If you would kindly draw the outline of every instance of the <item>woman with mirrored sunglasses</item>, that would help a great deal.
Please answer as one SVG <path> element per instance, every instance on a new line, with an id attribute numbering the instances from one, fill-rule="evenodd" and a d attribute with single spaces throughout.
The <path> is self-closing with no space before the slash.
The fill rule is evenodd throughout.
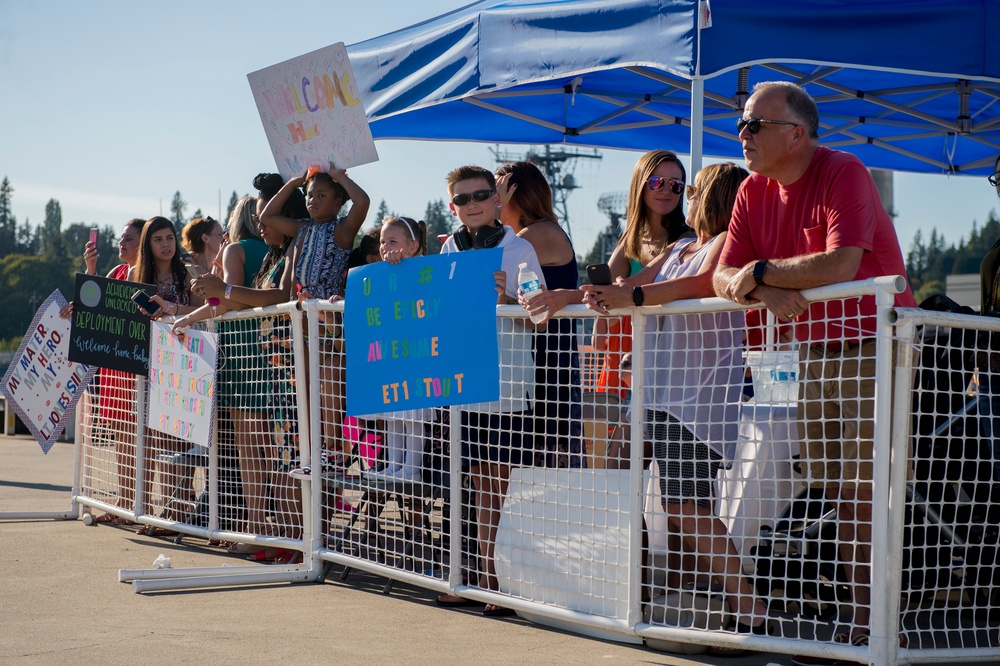
<path id="1" fill-rule="evenodd" d="M 682 237 L 693 237 L 693 231 L 686 224 L 682 202 L 685 190 L 686 174 L 683 164 L 672 151 L 655 150 L 644 154 L 638 161 L 631 176 L 626 213 L 626 227 L 608 263 L 611 270 L 612 283 L 618 278 L 629 278 L 654 261 L 666 247 Z M 631 321 L 629 317 L 617 318 L 597 318 L 593 335 L 593 345 L 598 352 L 606 352 L 597 381 L 597 391 L 624 398 L 629 389 L 622 383 L 619 367 L 621 357 L 631 351 Z M 628 438 L 627 429 L 621 428 L 622 439 L 609 444 L 607 464 L 609 468 L 628 467 L 627 451 L 623 444 Z"/>

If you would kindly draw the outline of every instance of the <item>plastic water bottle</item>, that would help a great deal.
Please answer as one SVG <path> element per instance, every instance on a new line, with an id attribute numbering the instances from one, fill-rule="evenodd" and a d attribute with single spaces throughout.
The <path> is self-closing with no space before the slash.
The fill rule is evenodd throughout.
<path id="1" fill-rule="evenodd" d="M 519 267 L 518 282 L 522 293 L 525 299 L 530 302 L 534 298 L 542 292 L 538 276 L 535 272 L 528 267 L 527 263 L 520 263 Z M 531 321 L 536 324 L 541 322 L 545 318 L 545 313 L 541 312 L 530 316 Z"/>

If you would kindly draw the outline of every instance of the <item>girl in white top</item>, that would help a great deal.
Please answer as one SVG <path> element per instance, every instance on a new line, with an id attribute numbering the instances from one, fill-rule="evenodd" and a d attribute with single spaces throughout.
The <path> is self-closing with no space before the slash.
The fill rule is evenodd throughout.
<path id="1" fill-rule="evenodd" d="M 422 476 L 425 441 L 423 433 L 426 423 L 433 422 L 434 410 L 425 408 L 388 413 L 381 415 L 386 421 L 386 435 L 384 441 L 386 449 L 385 468 L 379 472 L 371 474 L 376 480 L 411 482 L 420 481 Z M 400 263 L 403 259 L 426 254 L 426 223 L 403 217 L 387 217 L 381 227 L 379 253 L 382 260 L 392 264 Z"/>
<path id="2" fill-rule="evenodd" d="M 736 444 L 739 400 L 743 377 L 742 354 L 743 312 L 734 312 L 648 316 L 643 390 L 647 439 L 652 439 L 669 529 L 680 537 L 682 552 L 696 556 L 699 568 L 723 586 L 733 619 L 728 628 L 741 633 L 763 634 L 767 631 L 766 608 L 754 595 L 752 586 L 742 573 L 740 559 L 723 522 L 711 511 L 712 485 L 728 444 Z M 747 172 L 731 162 L 704 168 L 688 191 L 690 223 L 698 237 L 679 239 L 636 275 L 610 286 L 585 285 L 587 306 L 601 313 L 639 303 L 657 306 L 674 300 L 713 297 L 712 278 L 723 246 L 736 193 Z M 731 649 L 713 648 L 717 654 L 733 654 Z"/>

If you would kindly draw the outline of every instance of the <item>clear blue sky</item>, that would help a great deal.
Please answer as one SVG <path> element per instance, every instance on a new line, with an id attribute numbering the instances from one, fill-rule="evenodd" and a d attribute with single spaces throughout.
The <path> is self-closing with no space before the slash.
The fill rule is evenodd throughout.
<path id="1" fill-rule="evenodd" d="M 64 226 L 77 221 L 119 227 L 128 219 L 167 212 L 175 190 L 189 203 L 188 216 L 198 208 L 217 216 L 221 191 L 223 211 L 232 192 L 249 193 L 255 173 L 275 170 L 245 74 L 335 42 L 353 43 L 430 18 L 467 3 L 458 0 L 300 3 L 179 1 L 169 3 L 0 0 L 0 177 L 7 176 L 14 187 L 13 210 L 20 222 L 42 223 L 46 201 L 55 197 L 62 205 Z M 352 169 L 352 177 L 370 193 L 374 210 L 383 198 L 394 212 L 419 218 L 429 200 L 445 197 L 444 174 L 463 162 L 494 166 L 489 146 L 478 144 L 379 141 L 380 162 Z M 916 229 L 924 230 L 925 239 L 935 225 L 950 243 L 969 233 L 973 219 L 981 223 L 1000 202 L 984 178 L 896 174 L 895 183 L 898 234 L 905 254 Z M 576 253 L 585 255 L 607 220 L 595 207 L 601 193 L 625 190 L 638 152 L 603 151 L 603 160 L 582 160 L 574 175 L 582 187 L 569 198 Z M 506 146 L 509 151 L 524 152 L 525 146 Z"/>

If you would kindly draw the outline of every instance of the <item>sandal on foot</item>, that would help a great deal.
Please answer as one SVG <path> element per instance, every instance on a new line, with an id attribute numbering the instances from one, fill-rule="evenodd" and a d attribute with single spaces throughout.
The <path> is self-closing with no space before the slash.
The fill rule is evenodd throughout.
<path id="1" fill-rule="evenodd" d="M 247 555 L 246 559 L 250 561 L 261 562 L 272 562 L 282 551 L 282 549 L 268 548 L 263 548 Z"/>
<path id="2" fill-rule="evenodd" d="M 263 549 L 257 544 L 250 544 L 237 542 L 233 542 L 228 544 L 226 548 L 228 553 L 235 554 L 246 554 L 257 553 Z"/>
<path id="3" fill-rule="evenodd" d="M 145 525 L 138 530 L 137 534 L 145 536 L 158 537 L 177 537 L 178 532 L 164 528 L 156 527 L 152 525 Z"/>
<path id="4" fill-rule="evenodd" d="M 483 606 L 484 603 L 456 596 L 444 594 L 446 595 L 439 595 L 435 601 L 436 605 L 443 607 L 468 607 Z"/>
<path id="5" fill-rule="evenodd" d="M 852 646 L 868 646 L 870 639 L 868 631 L 863 631 L 851 637 L 849 633 L 839 633 L 834 635 L 834 642 L 844 644 L 849 642 Z M 899 648 L 908 648 L 908 638 L 904 633 L 898 633 Z"/>
<path id="6" fill-rule="evenodd" d="M 482 612 L 483 616 L 492 618 L 511 617 L 516 615 L 516 612 L 512 609 L 492 605 L 488 605 Z"/>
<path id="7" fill-rule="evenodd" d="M 282 564 L 301 564 L 303 561 L 303 554 L 298 551 L 292 551 L 285 549 L 278 549 L 282 552 L 272 559 L 273 564 L 281 565 Z"/>

